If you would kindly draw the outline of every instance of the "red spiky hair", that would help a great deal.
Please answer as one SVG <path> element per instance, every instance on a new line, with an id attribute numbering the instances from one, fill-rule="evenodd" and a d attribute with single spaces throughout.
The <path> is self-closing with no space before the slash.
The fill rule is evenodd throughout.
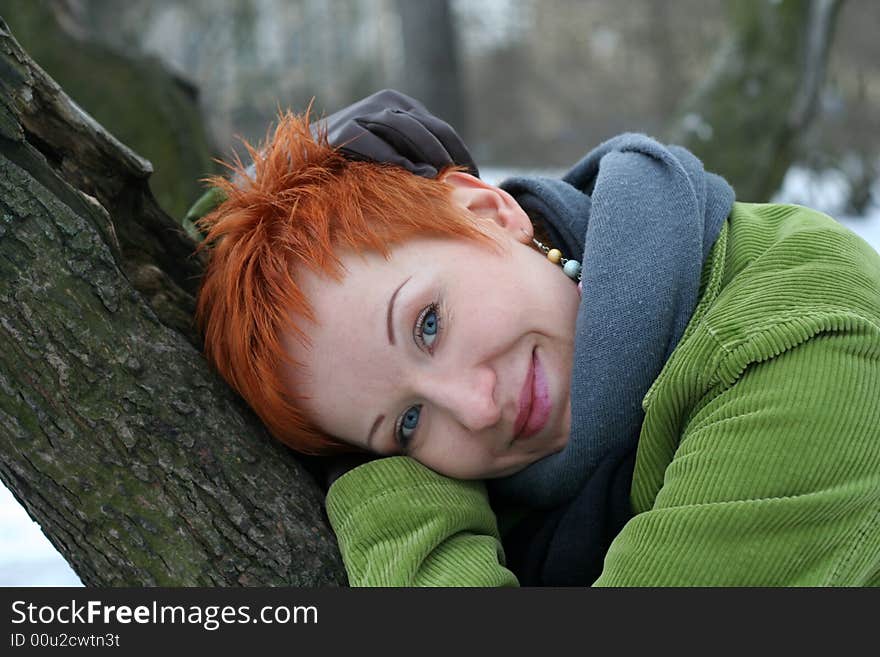
<path id="1" fill-rule="evenodd" d="M 197 224 L 207 238 L 198 249 L 209 249 L 209 259 L 198 294 L 196 320 L 203 335 L 206 358 L 255 411 L 276 438 L 300 452 L 314 454 L 350 451 L 356 449 L 326 434 L 308 420 L 283 366 L 301 367 L 284 350 L 281 335 L 291 332 L 308 344 L 302 320 L 315 321 L 312 309 L 292 274 L 303 266 L 341 281 L 344 274 L 337 254 L 342 250 L 375 251 L 388 258 L 391 246 L 416 236 L 446 236 L 492 242 L 490 234 L 479 229 L 471 216 L 452 202 L 450 185 L 442 181 L 447 169 L 435 179 L 427 179 L 391 165 L 349 160 L 328 142 L 325 126 L 312 136 L 308 110 L 303 114 L 279 113 L 277 126 L 260 149 L 244 143 L 256 167 L 251 178 L 239 158 L 228 164 L 232 177 L 210 177 L 206 182 L 223 190 L 227 199 Z"/>

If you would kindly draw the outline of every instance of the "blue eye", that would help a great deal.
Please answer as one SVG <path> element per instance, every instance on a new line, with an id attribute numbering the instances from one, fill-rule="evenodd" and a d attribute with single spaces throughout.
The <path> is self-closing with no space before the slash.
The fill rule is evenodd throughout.
<path id="1" fill-rule="evenodd" d="M 420 312 L 413 329 L 413 338 L 416 343 L 433 355 L 436 340 L 439 336 L 441 328 L 441 318 L 440 301 L 428 305 Z M 402 449 L 406 449 L 414 435 L 418 426 L 422 405 L 415 405 L 410 407 L 398 419 L 394 428 L 394 439 Z"/>
<path id="2" fill-rule="evenodd" d="M 439 335 L 441 326 L 438 304 L 432 303 L 421 311 L 414 328 L 414 338 L 418 344 L 422 345 L 428 349 L 429 353 L 433 353 L 434 343 Z"/>
<path id="3" fill-rule="evenodd" d="M 417 405 L 409 408 L 398 420 L 395 430 L 395 437 L 401 448 L 405 449 L 408 445 L 414 434 L 417 427 L 421 410 L 421 405 Z"/>

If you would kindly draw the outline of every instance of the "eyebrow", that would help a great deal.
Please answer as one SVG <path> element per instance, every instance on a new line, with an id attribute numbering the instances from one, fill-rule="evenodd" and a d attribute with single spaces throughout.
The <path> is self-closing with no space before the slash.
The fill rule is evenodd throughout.
<path id="1" fill-rule="evenodd" d="M 395 343 L 395 339 L 393 327 L 393 306 L 398 293 L 406 283 L 410 280 L 411 276 L 405 279 L 395 290 L 392 294 L 389 300 L 387 312 L 387 320 L 386 318 L 389 344 L 393 346 Z"/>
<path id="2" fill-rule="evenodd" d="M 386 322 L 387 327 L 388 339 L 390 345 L 394 346 L 396 342 L 395 339 L 393 325 L 393 309 L 395 300 L 402 287 L 412 278 L 409 276 L 396 288 L 389 299 Z M 368 448 L 373 450 L 372 443 L 375 433 L 385 416 L 380 414 L 373 423 L 368 435 L 366 442 Z"/>

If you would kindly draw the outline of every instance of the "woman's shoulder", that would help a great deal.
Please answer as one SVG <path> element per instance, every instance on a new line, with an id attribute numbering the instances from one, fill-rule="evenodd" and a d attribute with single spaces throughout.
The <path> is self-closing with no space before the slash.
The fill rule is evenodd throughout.
<path id="1" fill-rule="evenodd" d="M 823 332 L 852 332 L 864 334 L 864 340 L 876 342 L 880 333 L 880 255 L 858 235 L 825 214 L 797 205 L 735 203 L 703 268 L 699 302 L 680 342 L 644 398 L 643 407 L 651 406 L 661 390 L 677 380 L 701 380 L 702 385 L 731 384 L 750 363 L 771 359 Z"/>
<path id="2" fill-rule="evenodd" d="M 791 418 L 806 417 L 802 408 L 818 405 L 813 411 L 820 416 L 839 414 L 846 405 L 831 398 L 843 389 L 872 391 L 880 352 L 880 255 L 862 239 L 826 215 L 797 206 L 737 204 L 731 213 L 704 268 L 702 297 L 684 336 L 642 402 L 647 415 L 639 444 L 633 496 L 635 509 L 648 510 L 667 477 L 666 469 L 681 445 L 683 426 L 701 427 L 700 414 L 732 412 L 730 430 L 742 427 L 746 434 L 756 431 L 751 423 L 762 416 L 760 427 L 792 427 L 792 431 L 800 431 Z M 847 411 L 857 426 L 864 404 L 843 395 L 854 404 Z M 810 399 L 790 392 L 796 383 L 816 394 Z M 768 447 L 779 441 L 765 440 Z"/>
<path id="3" fill-rule="evenodd" d="M 824 213 L 800 205 L 767 203 L 763 204 L 736 202 L 729 215 L 730 239 L 726 255 L 724 284 L 731 282 L 748 268 L 749 275 L 759 275 L 769 271 L 792 270 L 807 265 L 806 271 L 819 269 L 849 274 L 856 271 L 872 277 L 875 284 L 880 276 L 880 255 L 862 238 L 842 224 Z"/>
<path id="4" fill-rule="evenodd" d="M 803 340 L 821 330 L 836 330 L 863 323 L 880 331 L 880 254 L 859 236 L 832 218 L 817 211 L 797 205 L 736 203 L 728 219 L 729 229 L 718 293 L 705 316 L 714 336 L 729 353 L 765 332 L 801 334 Z"/>

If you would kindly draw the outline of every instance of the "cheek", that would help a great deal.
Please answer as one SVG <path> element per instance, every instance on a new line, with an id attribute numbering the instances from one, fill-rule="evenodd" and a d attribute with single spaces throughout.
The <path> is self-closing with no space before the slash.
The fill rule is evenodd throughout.
<path id="1" fill-rule="evenodd" d="M 440 429 L 428 438 L 431 448 L 414 456 L 423 464 L 441 474 L 456 479 L 480 479 L 491 473 L 495 472 L 498 466 L 498 457 L 492 453 L 488 446 L 486 438 Z"/>
<path id="2" fill-rule="evenodd" d="M 428 467 L 443 475 L 454 478 L 463 478 L 463 473 L 467 472 L 479 458 L 474 449 L 473 438 L 462 436 L 456 429 L 443 426 L 435 426 L 432 430 L 423 444 L 423 448 L 414 454 L 414 458 Z"/>

